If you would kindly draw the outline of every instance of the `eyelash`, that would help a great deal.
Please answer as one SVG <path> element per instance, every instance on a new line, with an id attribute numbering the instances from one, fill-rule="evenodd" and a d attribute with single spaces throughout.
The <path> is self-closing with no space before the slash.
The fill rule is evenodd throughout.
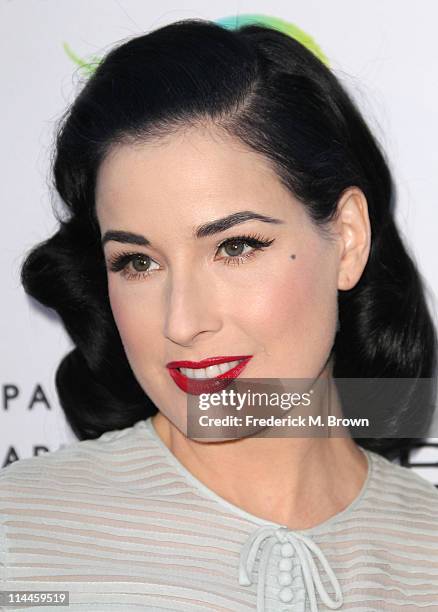
<path id="1" fill-rule="evenodd" d="M 221 249 L 228 244 L 239 243 L 243 243 L 253 248 L 253 250 L 243 255 L 226 257 L 223 261 L 223 265 L 240 265 L 256 255 L 258 252 L 263 250 L 274 242 L 274 239 L 264 239 L 260 234 L 240 235 L 225 240 L 216 247 L 216 254 Z M 136 280 L 150 275 L 153 271 L 136 272 L 132 273 L 128 272 L 127 266 L 138 257 L 152 260 L 149 256 L 142 253 L 128 252 L 124 251 L 109 258 L 109 270 L 112 272 L 121 272 L 121 275 L 128 280 Z"/>

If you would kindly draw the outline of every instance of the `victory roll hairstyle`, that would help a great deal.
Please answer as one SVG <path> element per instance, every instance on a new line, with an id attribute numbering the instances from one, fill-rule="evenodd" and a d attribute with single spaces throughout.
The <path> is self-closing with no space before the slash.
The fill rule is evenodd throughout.
<path id="1" fill-rule="evenodd" d="M 127 427 L 158 412 L 135 378 L 126 357 L 110 308 L 105 265 L 95 210 L 95 186 L 98 169 L 112 147 L 122 144 L 134 144 L 169 135 L 185 126 L 210 123 L 264 156 L 274 167 L 280 180 L 302 204 L 315 225 L 323 230 L 334 217 L 339 197 L 347 187 L 358 186 L 368 201 L 372 238 L 369 259 L 358 283 L 351 290 L 338 292 L 340 326 L 334 346 L 334 378 L 431 378 L 436 368 L 437 339 L 419 272 L 403 244 L 394 220 L 395 188 L 384 155 L 357 108 L 332 71 L 301 43 L 283 33 L 261 25 L 247 25 L 232 31 L 208 21 L 192 19 L 173 23 L 120 44 L 105 56 L 60 121 L 53 161 L 54 186 L 61 199 L 64 213 L 57 233 L 28 252 L 20 274 L 26 293 L 58 313 L 76 347 L 63 358 L 56 373 L 56 388 L 68 422 L 79 439 L 96 438 L 104 432 Z M 414 417 L 428 425 L 433 415 L 433 391 L 419 403 L 414 392 L 396 404 L 382 407 L 382 419 L 391 425 L 394 439 L 355 439 L 359 445 L 389 457 L 410 441 L 398 435 Z M 351 406 L 343 404 L 344 415 L 349 417 Z"/>

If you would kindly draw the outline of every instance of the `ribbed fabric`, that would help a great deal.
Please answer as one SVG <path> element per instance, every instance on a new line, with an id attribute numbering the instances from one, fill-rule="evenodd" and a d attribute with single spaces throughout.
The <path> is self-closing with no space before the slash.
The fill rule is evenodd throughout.
<path id="1" fill-rule="evenodd" d="M 438 491 L 428 480 L 367 450 L 368 475 L 359 495 L 346 509 L 314 528 L 294 531 L 252 515 L 227 502 L 191 475 L 162 442 L 149 419 L 119 431 L 106 432 L 98 439 L 79 442 L 47 454 L 15 462 L 0 471 L 0 590 L 68 590 L 71 596 L 68 611 L 150 611 L 305 612 L 337 609 L 353 612 L 438 610 Z M 53 606 L 39 606 L 34 609 L 53 612 Z M 16 611 L 30 608 L 15 606 Z"/>

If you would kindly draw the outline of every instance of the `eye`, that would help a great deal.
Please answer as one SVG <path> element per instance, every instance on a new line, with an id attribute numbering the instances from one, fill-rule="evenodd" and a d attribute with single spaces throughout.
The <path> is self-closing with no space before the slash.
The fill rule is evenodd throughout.
<path id="1" fill-rule="evenodd" d="M 128 280 L 135 280 L 149 275 L 155 268 L 153 268 L 151 262 L 156 263 L 154 260 L 147 255 L 143 253 L 122 252 L 109 259 L 109 269 L 113 272 L 120 272 L 122 276 Z"/>
<path id="2" fill-rule="evenodd" d="M 243 235 L 233 237 L 224 241 L 217 246 L 216 254 L 224 249 L 226 256 L 218 259 L 225 265 L 238 265 L 255 256 L 258 252 L 271 245 L 275 239 L 265 239 L 259 235 Z M 128 280 L 134 280 L 143 279 L 159 268 L 159 264 L 149 256 L 143 253 L 121 252 L 110 257 L 108 265 L 108 269 L 112 272 L 120 272 L 121 276 Z"/>
<path id="3" fill-rule="evenodd" d="M 259 235 L 243 235 L 230 238 L 220 244 L 217 251 L 218 252 L 223 249 L 227 256 L 221 260 L 226 265 L 239 265 L 257 254 L 257 252 L 271 245 L 274 240 L 265 239 Z M 249 250 L 245 251 L 245 247 L 249 247 Z"/>
<path id="4" fill-rule="evenodd" d="M 135 255 L 131 260 L 133 267 L 137 272 L 141 272 L 148 271 L 151 267 L 151 262 L 153 261 L 149 256 L 145 255 Z"/>

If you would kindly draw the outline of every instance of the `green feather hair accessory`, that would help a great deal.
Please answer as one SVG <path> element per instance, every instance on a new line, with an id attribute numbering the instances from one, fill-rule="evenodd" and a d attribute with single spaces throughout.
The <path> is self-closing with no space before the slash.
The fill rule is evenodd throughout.
<path id="1" fill-rule="evenodd" d="M 281 32 L 295 39 L 315 55 L 320 61 L 329 66 L 329 61 L 319 46 L 311 36 L 294 24 L 277 17 L 259 14 L 243 14 L 241 15 L 229 16 L 215 20 L 215 23 L 231 30 L 247 25 L 258 25 L 271 28 Z"/>
<path id="2" fill-rule="evenodd" d="M 280 18 L 266 15 L 256 14 L 242 14 L 240 15 L 230 16 L 214 20 L 214 23 L 228 29 L 233 30 L 245 25 L 259 25 L 277 30 L 295 39 L 302 44 L 325 64 L 329 67 L 329 62 L 327 58 L 313 38 L 297 26 Z M 78 65 L 80 70 L 88 77 L 92 75 L 102 59 L 94 55 L 89 61 L 85 61 L 72 51 L 68 44 L 64 42 L 63 47 L 67 55 L 74 63 Z"/>
<path id="3" fill-rule="evenodd" d="M 72 51 L 68 44 L 64 41 L 63 46 L 64 50 L 69 58 L 76 64 L 79 66 L 79 67 L 87 77 L 91 76 L 97 67 L 101 60 L 102 59 L 96 56 L 91 58 L 88 62 L 82 59 Z"/>

